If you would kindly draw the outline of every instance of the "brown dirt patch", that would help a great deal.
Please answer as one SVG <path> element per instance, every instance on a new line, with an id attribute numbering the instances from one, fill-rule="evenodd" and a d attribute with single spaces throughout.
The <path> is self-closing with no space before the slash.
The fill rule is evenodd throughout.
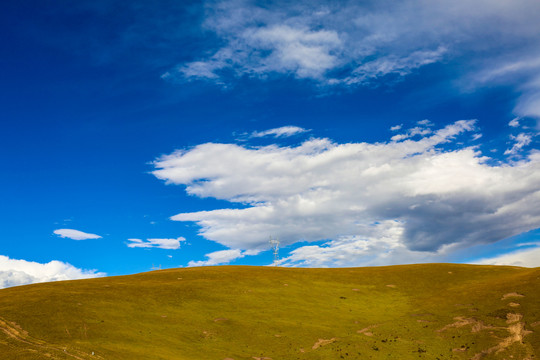
<path id="1" fill-rule="evenodd" d="M 367 336 L 373 336 L 373 334 L 370 330 L 379 326 L 380 325 L 372 325 L 357 331 L 357 333 L 366 335 Z"/>
<path id="2" fill-rule="evenodd" d="M 322 346 L 324 346 L 334 342 L 337 340 L 336 338 L 332 338 L 327 340 L 323 339 L 318 339 L 318 341 L 313 345 L 312 349 L 314 350 Z"/>
<path id="3" fill-rule="evenodd" d="M 39 349 L 38 352 L 44 355 L 49 354 L 49 358 L 55 353 L 61 352 L 63 355 L 76 360 L 83 360 L 91 358 L 94 359 L 104 359 L 100 356 L 87 354 L 76 350 L 71 350 L 68 352 L 66 347 L 55 345 L 53 345 L 41 340 L 33 338 L 16 323 L 7 321 L 7 320 L 0 318 L 0 332 L 4 333 L 7 337 L 16 342 Z"/>
<path id="4" fill-rule="evenodd" d="M 503 295 L 501 299 L 501 300 L 505 300 L 509 298 L 516 297 L 523 297 L 525 296 L 516 292 L 511 292 L 513 293 L 508 293 Z"/>
<path id="5" fill-rule="evenodd" d="M 436 332 L 442 332 L 450 328 L 458 328 L 466 326 L 471 326 L 471 332 L 475 333 L 485 329 L 491 329 L 494 327 L 485 324 L 481 321 L 474 318 L 456 317 L 453 319 L 457 321 L 453 323 L 445 326 Z"/>
<path id="6" fill-rule="evenodd" d="M 533 332 L 531 331 L 525 330 L 525 324 L 521 320 L 523 316 L 521 314 L 513 313 L 508 313 L 506 323 L 508 324 L 507 331 L 511 334 L 507 337 L 502 339 L 497 345 L 485 350 L 480 353 L 476 354 L 471 360 L 478 360 L 484 358 L 484 357 L 493 353 L 499 353 L 503 351 L 515 343 L 519 344 L 523 342 L 523 337 Z"/>
<path id="7" fill-rule="evenodd" d="M 515 313 L 508 313 L 507 316 L 507 323 L 513 323 L 517 322 L 521 320 L 523 316 L 521 314 Z"/>

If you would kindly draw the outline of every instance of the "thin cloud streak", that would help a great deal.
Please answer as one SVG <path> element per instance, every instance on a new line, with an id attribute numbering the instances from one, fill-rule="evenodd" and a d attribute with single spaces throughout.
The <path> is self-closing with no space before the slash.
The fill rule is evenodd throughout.
<path id="1" fill-rule="evenodd" d="M 256 131 L 250 134 L 250 138 L 256 138 L 270 136 L 276 138 L 290 137 L 302 133 L 309 132 L 310 130 L 295 126 L 285 126 L 277 128 L 262 131 Z"/>
<path id="2" fill-rule="evenodd" d="M 98 239 L 102 238 L 102 236 L 90 233 L 88 233 L 73 229 L 58 229 L 53 231 L 53 233 L 61 237 L 62 238 L 68 238 L 74 240 L 79 240 Z"/>
<path id="3" fill-rule="evenodd" d="M 181 245 L 179 244 L 187 240 L 183 237 L 179 237 L 177 238 L 152 238 L 145 241 L 137 238 L 132 238 L 128 239 L 129 243 L 126 245 L 131 248 L 156 248 L 174 250 L 179 249 Z"/>
<path id="4" fill-rule="evenodd" d="M 223 250 L 210 253 L 206 254 L 207 260 L 199 261 L 191 261 L 188 263 L 188 267 L 207 266 L 211 266 L 229 263 L 234 260 L 240 258 L 244 257 L 245 255 L 241 250 L 237 249 L 230 250 Z"/>

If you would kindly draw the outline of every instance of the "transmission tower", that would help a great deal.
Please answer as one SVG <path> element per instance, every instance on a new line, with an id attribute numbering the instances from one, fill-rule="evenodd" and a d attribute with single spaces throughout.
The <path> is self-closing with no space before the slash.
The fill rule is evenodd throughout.
<path id="1" fill-rule="evenodd" d="M 279 260 L 279 245 L 280 243 L 278 239 L 270 237 L 269 243 L 271 244 L 273 252 L 274 259 L 273 264 L 273 266 L 278 266 Z"/>

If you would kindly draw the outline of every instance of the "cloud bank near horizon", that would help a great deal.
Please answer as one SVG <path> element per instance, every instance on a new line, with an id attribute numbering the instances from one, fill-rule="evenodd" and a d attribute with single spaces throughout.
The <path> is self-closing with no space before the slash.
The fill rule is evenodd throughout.
<path id="1" fill-rule="evenodd" d="M 414 129 L 401 129 L 402 134 L 385 143 L 357 143 L 337 144 L 327 139 L 310 139 L 297 146 L 274 145 L 251 148 L 246 145 L 208 143 L 199 145 L 189 150 L 180 150 L 155 160 L 153 175 L 171 184 L 184 185 L 187 193 L 203 198 L 209 197 L 229 201 L 246 207 L 182 213 L 173 216 L 172 220 L 194 222 L 201 226 L 200 235 L 238 252 L 238 257 L 243 256 L 241 250 L 260 251 L 268 248 L 268 236 L 277 236 L 284 247 L 301 242 L 323 242 L 323 244 L 303 246 L 294 250 L 281 263 L 285 265 L 332 266 L 377 265 L 434 259 L 460 248 L 481 244 L 490 244 L 537 228 L 540 220 L 540 152 L 533 151 L 518 160 L 493 165 L 493 160 L 479 153 L 474 145 L 463 145 L 476 141 L 479 137 L 474 120 L 461 120 L 435 131 L 429 121 L 419 122 Z"/>
<path id="2" fill-rule="evenodd" d="M 41 263 L 23 260 L 12 259 L 6 256 L 0 255 L 0 289 L 3 288 L 29 284 L 45 282 L 66 280 L 85 279 L 106 276 L 105 273 L 94 270 L 85 270 L 77 268 L 70 264 L 55 260 L 45 263 Z"/>
<path id="3" fill-rule="evenodd" d="M 480 259 L 474 262 L 474 264 L 487 265 L 506 265 L 510 266 L 531 267 L 540 267 L 540 243 L 536 243 L 534 244 L 528 244 L 528 246 L 532 246 L 534 247 L 523 249 L 519 249 L 506 254 L 499 255 L 494 257 Z"/>

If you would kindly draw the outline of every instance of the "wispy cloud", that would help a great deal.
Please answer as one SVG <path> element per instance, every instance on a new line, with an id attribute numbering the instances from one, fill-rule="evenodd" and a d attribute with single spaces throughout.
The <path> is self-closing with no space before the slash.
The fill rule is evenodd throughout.
<path id="1" fill-rule="evenodd" d="M 540 119 L 540 76 L 538 75 L 540 70 L 540 46 L 528 48 L 528 49 L 518 56 L 514 53 L 511 57 L 497 57 L 481 64 L 482 68 L 478 72 L 472 73 L 463 80 L 474 86 L 480 87 L 488 84 L 492 85 L 495 84 L 515 87 L 515 92 L 519 94 L 515 105 L 514 112 L 518 116 L 508 124 L 512 127 L 519 127 L 520 117 L 532 117 L 539 121 Z M 515 60 L 517 56 L 521 60 Z M 538 38 L 536 42 L 538 45 Z"/>
<path id="2" fill-rule="evenodd" d="M 474 120 L 462 120 L 413 139 L 372 144 L 366 143 L 336 144 L 327 139 L 311 139 L 296 147 L 274 145 L 257 148 L 249 148 L 233 144 L 203 144 L 186 151 L 178 151 L 155 160 L 153 175 L 170 183 L 185 185 L 188 194 L 225 200 L 248 205 L 244 208 L 203 211 L 174 215 L 172 220 L 197 222 L 201 227 L 201 235 L 233 249 L 266 249 L 268 235 L 278 236 L 285 246 L 301 241 L 328 241 L 319 252 L 328 254 L 352 246 L 358 262 L 362 258 L 358 253 L 378 254 L 378 262 L 410 258 L 421 259 L 428 252 L 449 251 L 453 245 L 469 246 L 481 243 L 492 243 L 535 228 L 540 224 L 540 153 L 533 152 L 521 161 L 498 166 L 489 165 L 489 159 L 476 151 L 474 147 L 459 147 L 456 143 L 472 141 L 469 133 L 476 130 Z M 299 262 L 309 248 L 295 251 L 289 262 Z M 452 149 L 446 149 L 452 141 Z"/>
<path id="3" fill-rule="evenodd" d="M 94 234 L 88 233 L 73 229 L 58 229 L 53 231 L 53 233 L 63 238 L 68 238 L 74 240 L 80 240 L 97 239 L 102 238 L 101 236 Z"/>
<path id="4" fill-rule="evenodd" d="M 340 48 L 342 44 L 340 39 L 335 31 L 317 30 L 311 30 L 305 27 L 294 27 L 282 24 L 276 24 L 259 27 L 249 27 L 236 34 L 230 41 L 229 46 L 218 50 L 214 55 L 207 59 L 188 63 L 179 67 L 178 72 L 187 78 L 204 78 L 213 80 L 220 79 L 223 70 L 234 70 L 238 76 L 245 75 L 263 77 L 272 72 L 288 74 L 293 74 L 299 78 L 306 78 L 321 79 L 324 73 L 337 65 L 338 57 L 332 53 Z"/>
<path id="5" fill-rule="evenodd" d="M 159 239 L 159 238 L 143 240 L 135 238 L 128 239 L 129 243 L 126 245 L 131 248 L 155 248 L 168 249 L 175 250 L 180 248 L 180 243 L 186 240 L 184 237 L 179 237 L 175 239 L 173 238 L 163 238 Z"/>
<path id="6" fill-rule="evenodd" d="M 201 261 L 190 261 L 188 264 L 189 267 L 202 266 L 210 266 L 230 263 L 232 261 L 236 259 L 244 257 L 246 255 L 242 251 L 237 249 L 231 250 L 223 250 L 210 253 L 206 254 L 207 260 Z"/>
<path id="7" fill-rule="evenodd" d="M 0 255 L 0 288 L 36 283 L 53 281 L 91 278 L 104 276 L 107 274 L 94 270 L 83 270 L 63 262 L 54 260 L 45 264 L 23 260 L 11 259 L 8 257 Z"/>
<path id="8" fill-rule="evenodd" d="M 293 2 L 277 1 L 261 4 L 251 0 L 206 1 L 206 20 L 202 26 L 221 41 L 209 41 L 209 47 L 198 56 L 168 71 L 165 77 L 186 80 L 203 79 L 227 86 L 237 78 L 248 77 L 264 80 L 278 76 L 312 81 L 319 86 L 360 86 L 371 84 L 389 83 L 388 77 L 398 80 L 427 65 L 437 63 L 450 69 L 454 77 L 448 80 L 466 89 L 498 84 L 510 85 L 519 93 L 515 111 L 518 116 L 532 116 L 540 119 L 540 43 L 538 39 L 540 24 L 537 20 L 540 4 L 537 0 L 498 1 L 482 0 L 473 3 L 467 0 L 443 1 L 408 0 L 390 4 L 386 1 L 297 1 Z"/>
<path id="9" fill-rule="evenodd" d="M 509 149 L 508 149 L 503 153 L 506 155 L 514 155 L 518 153 L 522 148 L 530 144 L 532 140 L 532 136 L 530 134 L 522 133 L 521 133 L 516 136 L 512 135 L 510 137 L 514 142 L 513 146 Z"/>
<path id="10" fill-rule="evenodd" d="M 310 130 L 295 126 L 285 126 L 277 128 L 262 131 L 255 131 L 249 136 L 253 138 L 270 136 L 277 138 L 284 137 L 288 137 L 302 133 L 309 132 Z"/>
<path id="11" fill-rule="evenodd" d="M 369 83 L 375 79 L 387 76 L 393 74 L 403 77 L 409 74 L 414 70 L 426 65 L 434 63 L 441 60 L 447 49 L 443 47 L 436 48 L 438 49 L 426 51 L 417 51 L 405 56 L 390 55 L 366 62 L 356 68 L 352 71 L 351 75 L 345 78 L 341 79 L 334 78 L 329 80 L 328 84 L 346 84 L 348 85 Z"/>
<path id="12" fill-rule="evenodd" d="M 420 126 L 418 126 L 408 129 L 403 133 L 392 136 L 391 141 L 400 141 L 417 136 L 424 136 L 432 133 L 432 130 L 429 128 L 434 125 L 428 120 L 422 120 L 416 123 Z M 402 130 L 401 124 L 399 127 L 392 127 L 391 130 L 395 131 Z"/>
<path id="13" fill-rule="evenodd" d="M 515 118 L 511 120 L 508 124 L 510 127 L 514 127 L 515 128 L 520 126 L 519 118 Z"/>

